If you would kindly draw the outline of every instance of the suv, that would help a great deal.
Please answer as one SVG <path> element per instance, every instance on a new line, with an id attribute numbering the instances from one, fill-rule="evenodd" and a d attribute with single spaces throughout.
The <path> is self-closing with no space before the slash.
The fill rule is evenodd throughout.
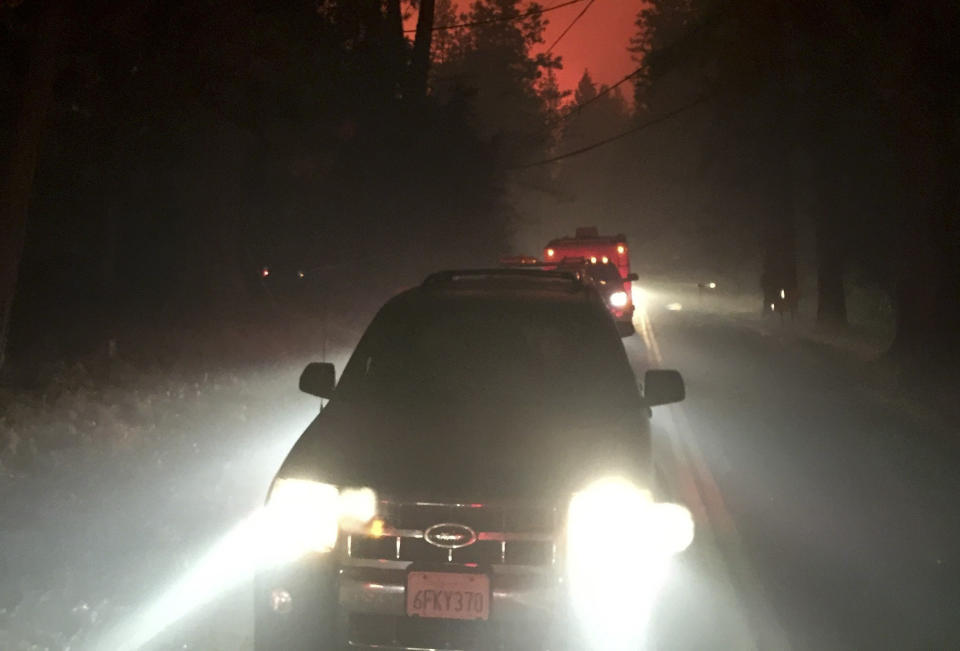
<path id="1" fill-rule="evenodd" d="M 595 289 L 569 273 L 521 269 L 444 271 L 427 278 L 423 285 L 394 297 L 380 310 L 358 344 L 337 384 L 332 364 L 310 363 L 300 377 L 300 389 L 330 401 L 293 447 L 272 484 L 265 509 L 272 522 L 269 544 L 289 550 L 285 561 L 258 573 L 255 599 L 257 648 L 527 649 L 595 646 L 613 648 L 603 636 L 616 631 L 618 640 L 636 628 L 638 601 L 655 578 L 650 561 L 668 546 L 683 547 L 689 540 L 660 544 L 665 526 L 683 539 L 692 537 L 692 520 L 653 502 L 649 407 L 683 399 L 683 382 L 676 371 L 648 371 L 641 395 L 613 320 Z"/>

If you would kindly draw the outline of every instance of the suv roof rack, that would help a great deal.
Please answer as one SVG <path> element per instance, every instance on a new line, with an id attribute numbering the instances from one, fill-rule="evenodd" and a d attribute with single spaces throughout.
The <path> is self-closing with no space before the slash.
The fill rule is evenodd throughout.
<path id="1" fill-rule="evenodd" d="M 423 282 L 424 287 L 455 283 L 459 280 L 487 278 L 506 279 L 520 279 L 550 283 L 564 282 L 572 286 L 581 285 L 581 280 L 575 273 L 562 271 L 550 271 L 528 267 L 524 268 L 467 269 L 459 270 L 445 270 L 431 274 Z"/>

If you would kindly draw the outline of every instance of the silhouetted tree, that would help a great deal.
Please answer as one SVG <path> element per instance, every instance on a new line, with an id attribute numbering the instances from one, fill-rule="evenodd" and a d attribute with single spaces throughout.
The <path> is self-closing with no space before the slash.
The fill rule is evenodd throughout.
<path id="1" fill-rule="evenodd" d="M 960 76 L 960 56 L 954 39 L 960 24 L 960 8 L 953 2 L 936 1 L 921 4 L 895 3 L 886 18 L 888 41 L 880 53 L 894 90 L 883 95 L 893 125 L 898 153 L 900 181 L 903 185 L 901 247 L 897 281 L 897 334 L 891 352 L 902 359 L 932 361 L 954 374 L 960 357 L 960 188 L 960 123 L 960 100 L 955 90 Z"/>
<path id="2" fill-rule="evenodd" d="M 14 320 L 24 352 L 43 329 L 58 348 L 85 349 L 137 321 L 163 323 L 176 318 L 231 317 L 270 310 L 285 279 L 304 269 L 309 280 L 348 300 L 373 302 L 441 265 L 486 264 L 505 249 L 512 212 L 505 198 L 504 177 L 494 144 L 472 124 L 471 98 L 404 94 L 412 73 L 414 44 L 404 36 L 398 18 L 406 6 L 392 0 L 264 3 L 246 0 L 226 6 L 212 1 L 153 3 L 126 1 L 86 5 L 75 39 L 64 51 L 65 66 L 54 97 L 49 142 L 38 163 L 36 201 L 25 247 L 22 300 Z M 48 323 L 51 311 L 74 313 L 74 327 Z M 265 264 L 274 270 L 272 286 L 261 281 L 258 272 Z M 19 17 L 31 3 L 13 9 Z M 21 45 L 12 58 L 26 55 Z"/>
<path id="3" fill-rule="evenodd" d="M 769 216 L 763 229 L 768 268 L 783 257 L 776 250 L 789 244 L 790 202 L 811 213 L 816 239 L 818 282 L 818 321 L 843 324 L 847 317 L 844 278 L 854 264 L 870 272 L 895 298 L 898 332 L 890 352 L 902 358 L 929 359 L 957 356 L 960 327 L 957 204 L 957 95 L 954 91 L 960 58 L 951 38 L 960 22 L 956 3 L 871 3 L 848 0 L 831 3 L 746 2 L 741 0 L 658 0 L 639 14 L 634 48 L 644 63 L 645 81 L 638 86 L 638 102 L 655 110 L 690 90 L 717 92 L 715 134 L 703 143 L 722 146 L 709 154 L 725 161 L 740 185 L 763 180 L 752 194 L 777 198 L 774 203 L 761 202 Z"/>
<path id="4" fill-rule="evenodd" d="M 458 29 L 438 29 L 434 34 L 433 38 L 432 57 L 435 63 L 441 64 L 447 61 L 452 54 L 456 44 Z M 435 26 L 439 28 L 456 24 L 459 20 L 453 0 L 438 0 L 435 8 L 434 17 Z"/>
<path id="5" fill-rule="evenodd" d="M 39 10 L 30 49 L 26 76 L 22 85 L 21 102 L 10 148 L 3 169 L 3 187 L 0 196 L 0 312 L 0 368 L 4 364 L 14 301 L 17 290 L 19 272 L 35 175 L 58 69 L 58 54 L 68 20 L 68 0 L 52 0 L 42 4 Z M 0 11 L 12 11 L 16 4 L 9 7 L 0 7 Z"/>
<path id="6" fill-rule="evenodd" d="M 435 0 L 419 0 L 419 7 L 417 21 L 416 34 L 413 51 L 412 68 L 412 92 L 420 97 L 426 93 L 428 75 L 431 56 L 431 45 L 433 35 Z"/>
<path id="7" fill-rule="evenodd" d="M 536 159 L 551 142 L 547 101 L 541 81 L 547 71 L 560 65 L 558 59 L 547 53 L 533 54 L 534 48 L 542 43 L 546 19 L 538 13 L 514 19 L 541 6 L 535 3 L 522 6 L 519 0 L 478 0 L 470 5 L 470 10 L 461 16 L 464 22 L 483 23 L 459 32 L 449 57 L 437 70 L 435 90 L 441 99 L 466 92 L 470 97 L 473 116 L 482 136 L 492 139 L 502 153 L 504 162 L 515 164 Z"/>

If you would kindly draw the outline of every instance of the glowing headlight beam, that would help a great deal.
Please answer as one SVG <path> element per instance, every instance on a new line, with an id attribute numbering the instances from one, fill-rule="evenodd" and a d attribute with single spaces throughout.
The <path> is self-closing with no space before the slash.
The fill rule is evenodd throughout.
<path id="1" fill-rule="evenodd" d="M 368 488 L 344 489 L 339 496 L 339 519 L 341 526 L 347 527 L 366 524 L 372 520 L 376 515 L 377 502 L 375 492 Z"/>
<path id="2" fill-rule="evenodd" d="M 632 301 L 641 313 L 646 310 L 650 297 L 650 292 L 637 284 L 633 284 L 631 288 L 632 297 Z"/>
<path id="3" fill-rule="evenodd" d="M 258 509 L 242 521 L 221 539 L 183 576 L 168 587 L 159 598 L 122 625 L 108 634 L 96 647 L 105 651 L 123 651 L 140 649 L 168 628 L 198 610 L 229 590 L 251 580 L 257 569 L 271 566 L 288 559 L 291 551 L 286 545 L 277 545 L 265 509 Z"/>
<path id="4" fill-rule="evenodd" d="M 293 558 L 308 551 L 325 552 L 332 550 L 336 544 L 339 528 L 340 494 L 336 486 L 308 480 L 280 478 L 273 484 L 266 508 L 267 524 L 276 534 L 277 544 L 288 547 Z"/>
<path id="5" fill-rule="evenodd" d="M 339 490 L 336 486 L 304 479 L 280 478 L 272 486 L 266 506 L 255 510 L 222 538 L 182 577 L 174 583 L 156 600 L 123 625 L 110 632 L 97 648 L 110 651 L 139 649 L 170 627 L 231 589 L 251 580 L 256 572 L 292 561 L 308 553 L 325 553 L 335 548 L 340 526 L 350 529 L 364 526 L 376 516 L 376 494 L 369 488 Z"/>
<path id="6" fill-rule="evenodd" d="M 686 550 L 692 543 L 694 539 L 695 525 L 690 511 L 682 505 L 670 503 L 654 503 L 649 510 L 647 517 L 648 525 L 652 531 L 657 532 L 655 544 L 660 554 L 677 554 Z"/>
<path id="7" fill-rule="evenodd" d="M 667 556 L 684 551 L 693 542 L 694 526 L 692 516 L 687 508 L 678 504 L 655 502 L 648 490 L 640 488 L 625 479 L 611 478 L 593 483 L 585 490 L 574 495 L 569 505 L 567 529 L 568 547 L 572 554 L 596 552 L 596 538 L 612 528 L 633 545 L 640 545 L 646 553 L 662 556 Z"/>
<path id="8" fill-rule="evenodd" d="M 626 292 L 622 291 L 616 291 L 611 294 L 609 299 L 612 306 L 619 308 L 625 307 L 627 305 L 628 299 Z"/>
<path id="9" fill-rule="evenodd" d="M 624 479 L 608 478 L 592 484 L 572 498 L 568 508 L 566 559 L 572 607 L 593 649 L 636 649 L 646 632 L 646 623 L 669 571 L 671 557 L 689 546 L 693 538 L 693 521 L 688 510 L 680 505 L 655 502 L 649 492 Z M 619 550 L 629 549 L 629 556 L 610 553 L 611 539 L 615 540 Z"/>

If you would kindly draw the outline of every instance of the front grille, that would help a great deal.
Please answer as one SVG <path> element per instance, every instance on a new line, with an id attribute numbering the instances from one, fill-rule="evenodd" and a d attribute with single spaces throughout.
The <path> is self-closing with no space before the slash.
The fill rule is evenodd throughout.
<path id="1" fill-rule="evenodd" d="M 379 504 L 378 514 L 383 521 L 383 532 L 381 536 L 352 535 L 347 538 L 347 554 L 354 559 L 488 565 L 551 566 L 556 560 L 555 541 L 559 523 L 556 508 L 548 506 L 496 506 L 480 504 L 447 504 L 411 503 L 382 500 Z M 443 523 L 454 523 L 468 526 L 477 533 L 478 539 L 473 544 L 453 550 L 432 545 L 424 539 L 424 533 L 429 527 Z"/>
<path id="2" fill-rule="evenodd" d="M 421 538 L 411 537 L 400 537 L 399 556 L 399 560 L 414 561 L 419 561 L 444 562 L 448 560 L 448 550 L 431 545 Z"/>

